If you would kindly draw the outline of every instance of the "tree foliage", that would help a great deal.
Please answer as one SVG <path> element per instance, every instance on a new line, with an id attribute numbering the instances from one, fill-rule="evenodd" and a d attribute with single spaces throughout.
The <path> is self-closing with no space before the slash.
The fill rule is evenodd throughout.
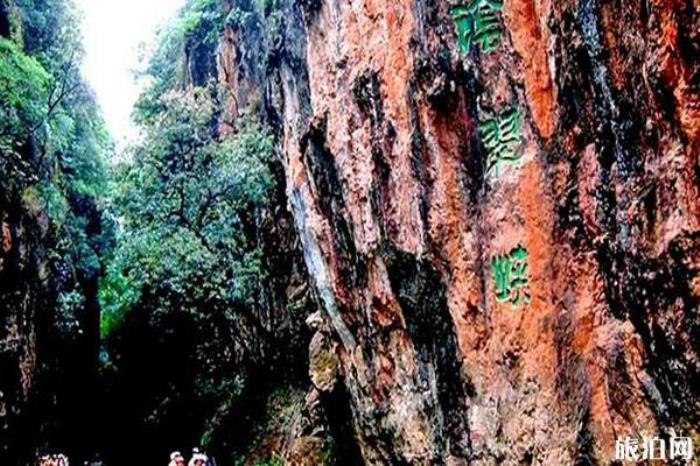
<path id="1" fill-rule="evenodd" d="M 0 147 L 4 152 L 17 151 L 15 145 L 24 141 L 29 134 L 29 130 L 38 124 L 44 116 L 45 109 L 44 104 L 48 94 L 50 76 L 38 61 L 22 52 L 16 44 L 9 40 L 0 37 L 0 103 Z"/>
<path id="2" fill-rule="evenodd" d="M 107 333 L 138 300 L 144 289 L 158 292 L 160 309 L 169 309 L 174 300 L 182 310 L 230 313 L 252 303 L 260 269 L 260 251 L 254 235 L 256 210 L 265 205 L 273 182 L 269 164 L 273 148 L 271 135 L 253 125 L 235 136 L 219 139 L 212 125 L 215 109 L 210 93 L 206 89 L 196 88 L 186 92 L 170 91 L 162 97 L 163 111 L 147 129 L 145 142 L 134 150 L 131 161 L 117 168 L 114 207 L 120 226 L 119 243 L 102 288 L 104 310 L 103 331 Z"/>

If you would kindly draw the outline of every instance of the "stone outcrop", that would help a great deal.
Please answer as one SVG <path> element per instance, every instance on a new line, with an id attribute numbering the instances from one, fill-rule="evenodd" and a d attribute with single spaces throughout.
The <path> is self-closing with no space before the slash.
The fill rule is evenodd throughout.
<path id="1" fill-rule="evenodd" d="M 255 2 L 239 0 L 229 6 L 248 15 L 247 27 L 230 23 L 219 51 L 220 77 L 231 92 L 227 111 L 232 118 L 262 105 L 278 133 L 290 205 L 317 295 L 337 345 L 337 365 L 353 416 L 356 437 L 366 464 L 571 464 L 610 463 L 616 438 L 681 430 L 689 433 L 698 420 L 698 319 L 700 291 L 699 185 L 700 117 L 698 15 L 693 3 L 668 0 L 617 2 L 600 0 L 412 1 L 281 1 L 262 10 Z M 327 361 L 328 350 L 317 337 L 312 362 Z M 325 368 L 316 373 L 318 388 L 327 384 Z"/>

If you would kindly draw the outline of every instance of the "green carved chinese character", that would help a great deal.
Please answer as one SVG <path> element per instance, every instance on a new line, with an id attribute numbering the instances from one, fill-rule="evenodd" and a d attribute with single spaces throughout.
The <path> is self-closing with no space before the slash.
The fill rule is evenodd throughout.
<path id="1" fill-rule="evenodd" d="M 496 49 L 500 45 L 501 39 L 501 29 L 498 17 L 498 11 L 503 8 L 503 0 L 473 0 L 465 4 L 454 6 L 451 11 L 452 16 L 455 21 L 458 38 L 459 43 L 464 53 L 469 53 L 472 43 L 476 43 L 485 54 Z"/>
<path id="2" fill-rule="evenodd" d="M 510 109 L 505 111 L 496 117 L 482 122 L 479 126 L 479 130 L 483 144 L 487 152 L 487 173 L 493 169 L 504 163 L 513 163 L 519 161 L 521 157 L 517 151 L 520 140 L 521 129 L 520 118 L 520 112 L 516 109 Z"/>
<path id="3" fill-rule="evenodd" d="M 529 304 L 531 297 L 529 293 L 528 278 L 528 266 L 527 262 L 528 254 L 527 250 L 523 246 L 519 245 L 508 253 L 495 256 L 492 260 L 492 275 L 494 282 L 496 299 L 500 302 L 510 302 L 514 307 L 518 308 L 521 303 Z"/>

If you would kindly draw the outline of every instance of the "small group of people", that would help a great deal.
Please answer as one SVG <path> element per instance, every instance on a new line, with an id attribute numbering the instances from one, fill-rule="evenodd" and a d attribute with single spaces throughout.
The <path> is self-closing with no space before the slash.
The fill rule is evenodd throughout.
<path id="1" fill-rule="evenodd" d="M 69 462 L 67 457 L 61 453 L 56 455 L 45 455 L 39 458 L 38 461 L 38 466 L 69 466 Z"/>
<path id="2" fill-rule="evenodd" d="M 172 452 L 170 455 L 170 462 L 168 466 L 185 466 L 187 463 L 187 466 L 213 466 L 208 457 L 205 453 L 201 452 L 198 448 L 194 448 L 190 460 L 186 463 L 185 457 L 178 451 Z"/>

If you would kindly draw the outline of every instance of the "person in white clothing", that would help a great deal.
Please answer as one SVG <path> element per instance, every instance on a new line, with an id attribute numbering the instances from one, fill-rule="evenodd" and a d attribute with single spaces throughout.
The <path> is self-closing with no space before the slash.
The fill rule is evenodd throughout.
<path id="1" fill-rule="evenodd" d="M 187 466 L 206 466 L 208 462 L 208 458 L 206 454 L 202 453 L 199 449 L 193 449 L 193 454 Z"/>
<path id="2" fill-rule="evenodd" d="M 183 455 L 178 451 L 174 451 L 176 452 L 171 453 L 169 466 L 185 466 L 185 459 Z"/>

